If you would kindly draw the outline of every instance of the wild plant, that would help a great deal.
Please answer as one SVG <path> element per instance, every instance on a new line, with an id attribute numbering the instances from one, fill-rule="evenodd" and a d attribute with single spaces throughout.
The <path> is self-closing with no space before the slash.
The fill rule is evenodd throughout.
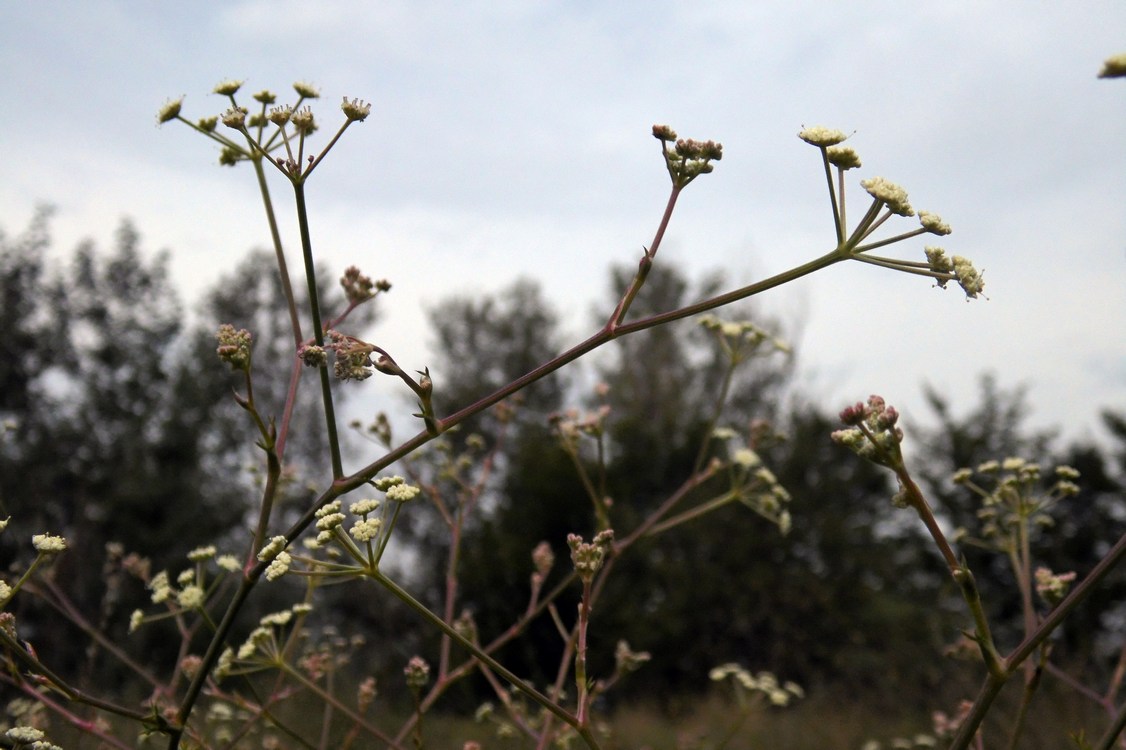
<path id="1" fill-rule="evenodd" d="M 931 245 L 913 260 L 875 253 L 923 235 L 944 236 L 952 230 L 937 214 L 913 209 L 904 188 L 879 176 L 860 180 L 858 220 L 850 223 L 846 173 L 862 165 L 843 132 L 823 127 L 802 128 L 799 137 L 819 152 L 829 199 L 833 238 L 830 251 L 774 276 L 657 315 L 629 316 L 653 266 L 681 193 L 721 162 L 725 148 L 715 141 L 685 139 L 663 124 L 652 128 L 671 187 L 651 242 L 644 248 L 635 274 L 602 326 L 587 338 L 477 401 L 441 414 L 434 403 L 441 379 L 456 380 L 457 372 L 432 375 L 425 363 L 400 364 L 389 351 L 350 328 L 350 313 L 389 294 L 392 285 L 350 266 L 340 276 L 347 303 L 340 311 L 323 309 L 306 187 L 348 129 L 369 120 L 371 104 L 345 96 L 339 108 L 344 118 L 323 147 L 312 145 L 320 124 L 310 105 L 320 93 L 307 83 L 295 83 L 296 101 L 285 105 L 265 89 L 241 100 L 242 81 L 223 81 L 213 90 L 230 104 L 222 114 L 189 121 L 178 98 L 160 108 L 158 123 L 181 123 L 219 146 L 222 165 L 249 165 L 259 189 L 286 299 L 293 344 L 287 399 L 279 414 L 266 413 L 255 397 L 254 332 L 225 324 L 217 331 L 217 356 L 234 374 L 237 401 L 260 453 L 263 480 L 253 522 L 239 549 L 221 552 L 204 539 L 180 572 L 152 572 L 142 560 L 126 565 L 147 587 L 152 605 L 133 613 L 130 628 L 162 628 L 180 646 L 177 660 L 158 674 L 88 626 L 82 631 L 137 675 L 149 694 L 139 707 L 116 695 L 94 696 L 51 669 L 49 654 L 7 611 L 0 615 L 0 637 L 9 667 L 3 679 L 26 695 L 28 716 L 49 712 L 110 748 L 134 746 L 121 720 L 168 748 L 230 748 L 262 743 L 276 747 L 425 746 L 427 716 L 452 685 L 472 674 L 481 676 L 496 697 L 478 715 L 536 747 L 603 744 L 597 699 L 651 658 L 623 641 L 614 646 L 614 669 L 598 676 L 590 669 L 591 615 L 610 575 L 638 541 L 689 523 L 703 515 L 744 506 L 786 533 L 792 522 L 786 493 L 760 455 L 759 444 L 771 436 L 761 424 L 740 430 L 723 422 L 730 378 L 723 379 L 694 467 L 681 486 L 634 524 L 623 524 L 603 482 L 609 409 L 554 414 L 550 424 L 580 477 L 589 505 L 589 526 L 565 536 L 571 560 L 562 573 L 548 540 L 529 551 L 525 612 L 502 633 L 479 633 L 473 614 L 459 610 L 459 550 L 465 526 L 481 508 L 515 398 L 523 389 L 616 339 L 697 315 L 725 359 L 728 376 L 752 358 L 786 354 L 787 344 L 754 323 L 721 319 L 712 312 L 847 260 L 930 278 L 940 288 L 954 282 L 971 299 L 983 294 L 983 277 L 970 261 Z M 962 589 L 987 677 L 979 698 L 958 725 L 951 747 L 968 747 L 1000 687 L 1031 658 L 1045 660 L 1047 636 L 1126 551 L 1126 540 L 1069 592 L 1066 574 L 1032 574 L 1021 536 L 1043 509 L 1016 505 L 988 490 L 1002 516 L 989 540 L 1011 555 L 1023 593 L 1034 585 L 1059 602 L 1044 615 L 1026 611 L 1027 638 L 1006 657 L 993 644 L 974 580 L 904 465 L 896 411 L 875 399 L 845 411 L 847 430 L 834 436 L 862 456 L 891 469 L 901 484 L 895 503 L 915 510 L 930 532 L 952 577 Z M 438 639 L 434 653 L 412 655 L 403 666 L 403 684 L 381 687 L 407 697 L 412 710 L 396 727 L 375 714 L 376 684 L 367 678 L 347 697 L 335 676 L 361 642 L 332 629 L 316 631 L 310 624 L 323 592 L 339 583 L 404 604 Z M 368 429 L 374 451 L 367 464 L 347 469 L 332 380 L 359 382 L 377 374 L 397 380 L 416 405 L 417 433 L 399 440 L 390 427 L 399 420 L 381 415 Z M 324 464 L 330 478 L 293 521 L 277 511 L 297 394 L 307 369 L 312 370 L 325 425 Z M 445 584 L 438 596 L 413 594 L 394 572 L 395 530 L 422 503 L 429 505 L 445 533 Z M 535 685 L 506 666 L 496 654 L 541 617 L 553 623 L 563 650 L 551 684 Z M 712 671 L 714 680 L 730 679 L 741 702 L 787 703 L 803 695 L 799 687 L 730 663 Z M 22 593 L 51 595 L 41 571 L 67 548 L 64 538 L 43 533 L 32 540 L 35 556 L 13 583 L 0 582 L 0 607 Z M 270 183 L 276 178 L 292 192 L 308 308 L 299 309 Z M 248 624 L 248 603 L 257 590 L 285 580 L 302 582 L 302 595 L 289 605 Z M 454 429 L 488 410 L 496 410 L 502 427 L 493 445 L 473 437 L 447 442 Z M 54 747 L 29 720 L 7 731 L 14 747 Z M 291 716 L 286 702 L 298 694 L 320 705 L 319 722 Z M 881 234 L 883 226 L 917 215 L 918 226 Z M 577 597 L 576 613 L 561 608 L 566 593 Z M 599 649 L 613 641 L 613 634 L 598 634 Z M 75 705 L 96 709 L 97 719 L 73 709 Z"/>

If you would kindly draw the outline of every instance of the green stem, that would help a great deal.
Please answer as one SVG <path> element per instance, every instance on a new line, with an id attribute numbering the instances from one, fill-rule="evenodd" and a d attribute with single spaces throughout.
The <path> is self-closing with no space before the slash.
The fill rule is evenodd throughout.
<path id="1" fill-rule="evenodd" d="M 994 700 L 999 693 L 1006 681 L 1007 677 L 998 677 L 991 673 L 987 677 L 969 712 L 960 726 L 948 750 L 965 750 L 971 743 Z"/>
<path id="2" fill-rule="evenodd" d="M 314 682 L 310 680 L 299 670 L 295 669 L 286 662 L 279 662 L 278 667 L 305 688 L 319 697 L 327 705 L 332 706 L 346 716 L 373 736 L 392 747 L 401 750 L 401 746 L 390 737 L 382 732 L 361 716 L 346 706 L 333 694 L 323 689 Z"/>
<path id="3" fill-rule="evenodd" d="M 890 238 L 871 243 L 871 244 L 857 246 L 853 252 L 859 253 L 896 243 L 928 232 L 925 228 L 919 228 L 914 230 L 900 234 Z"/>
<path id="4" fill-rule="evenodd" d="M 566 711 L 509 670 L 474 643 L 463 636 L 454 628 L 399 586 L 380 571 L 372 571 L 372 578 L 379 583 L 431 624 L 468 651 L 476 658 L 502 677 L 522 693 L 576 730 L 584 739 L 592 750 L 597 750 L 599 745 L 588 727 L 582 725 L 577 718 Z"/>
<path id="5" fill-rule="evenodd" d="M 1078 605 L 1117 565 L 1126 555 L 1126 534 L 1123 534 L 1113 548 L 1071 592 L 1068 596 L 1043 619 L 1032 634 L 1027 637 L 1005 660 L 1003 678 L 990 673 L 971 709 L 954 740 L 950 750 L 960 750 L 966 748 L 979 727 L 1001 687 L 1011 672 L 1029 656 L 1070 614 Z M 1119 720 L 1126 721 L 1126 717 Z"/>
<path id="6" fill-rule="evenodd" d="M 723 412 L 730 390 L 736 368 L 739 362 L 736 354 L 732 353 L 730 366 L 726 368 L 719 393 L 715 400 L 714 408 L 711 417 L 706 425 L 700 448 L 694 462 L 691 474 L 697 474 L 701 469 L 707 456 L 708 447 L 712 439 L 712 435 Z"/>
<path id="7" fill-rule="evenodd" d="M 655 524 L 648 528 L 645 536 L 657 535 L 676 526 L 714 511 L 738 499 L 739 492 L 732 490 L 723 494 L 672 517 L 660 523 Z"/>
<path id="8" fill-rule="evenodd" d="M 1042 647 L 1041 654 L 1041 663 L 1032 670 L 1029 677 L 1026 681 L 1017 715 L 1009 742 L 1009 750 L 1017 750 L 1019 740 L 1024 729 L 1031 703 L 1042 676 L 1043 665 L 1046 660 L 1047 655 Z"/>
<path id="9" fill-rule="evenodd" d="M 66 696 L 69 701 L 84 704 L 114 714 L 148 724 L 153 718 L 152 714 L 133 710 L 87 694 L 71 686 L 30 653 L 4 629 L 0 628 L 0 641 L 6 648 L 8 655 L 18 661 L 30 672 L 43 678 L 54 688 Z"/>
<path id="10" fill-rule="evenodd" d="M 832 169 L 827 154 L 827 148 L 821 145 L 820 150 L 822 155 L 823 163 L 833 215 L 834 225 L 838 246 L 844 243 L 844 228 L 843 203 L 839 202 L 837 197 L 832 174 Z M 842 195 L 843 193 L 843 182 L 842 184 Z"/>
<path id="11" fill-rule="evenodd" d="M 293 184 L 309 295 L 309 303 L 314 331 L 314 339 L 318 347 L 324 347 L 324 331 L 322 326 L 318 292 L 304 188 L 304 183 L 296 179 Z M 330 383 L 330 377 L 326 367 L 319 368 L 323 403 L 333 476 L 337 480 L 344 476 L 341 454 Z"/>
<path id="12" fill-rule="evenodd" d="M 304 338 L 302 332 L 298 310 L 278 225 L 262 162 L 264 157 L 262 151 L 255 151 L 252 159 L 274 249 L 279 277 L 286 303 L 295 344 L 295 348 L 300 346 Z M 283 457 L 296 400 L 296 392 L 302 369 L 301 363 L 295 358 L 277 440 L 276 450 L 279 458 Z"/>

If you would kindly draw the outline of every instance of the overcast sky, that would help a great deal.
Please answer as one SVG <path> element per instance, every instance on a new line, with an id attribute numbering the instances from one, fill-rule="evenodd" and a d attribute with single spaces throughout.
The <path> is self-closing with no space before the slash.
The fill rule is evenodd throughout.
<path id="1" fill-rule="evenodd" d="M 351 130 L 308 184 L 315 246 L 337 272 L 352 263 L 394 284 L 376 340 L 411 370 L 428 364 L 424 309 L 450 293 L 483 294 L 526 274 L 542 280 L 548 296 L 565 314 L 571 342 L 592 333 L 591 306 L 607 297 L 606 270 L 611 263 L 635 263 L 660 218 L 669 185 L 650 126 L 667 122 L 683 136 L 721 141 L 726 149 L 717 170 L 686 189 L 658 260 L 682 264 L 695 276 L 721 268 L 734 288 L 826 253 L 835 242 L 818 153 L 795 136 L 804 123 L 844 129 L 864 162 L 858 177 L 883 176 L 905 186 L 915 207 L 938 212 L 955 230 L 940 243 L 984 269 L 988 299 L 966 302 L 959 289 L 936 290 L 927 280 L 856 263 L 841 265 L 761 297 L 762 310 L 801 323 L 801 379 L 833 409 L 877 391 L 908 415 L 925 413 L 920 386 L 926 380 L 970 406 L 981 372 L 996 371 L 1004 387 L 1028 384 L 1036 425 L 1061 425 L 1068 436 L 1099 438 L 1098 409 L 1126 407 L 1126 82 L 1095 79 L 1104 58 L 1126 50 L 1126 2 L 1098 2 L 661 2 L 234 0 L 216 4 L 42 0 L 0 3 L 0 157 L 0 228 L 17 234 L 41 201 L 56 205 L 55 245 L 68 252 L 84 236 L 107 248 L 122 217 L 134 220 L 148 249 L 171 249 L 174 277 L 189 303 L 245 252 L 268 244 L 251 170 L 218 167 L 216 147 L 177 123 L 157 128 L 154 115 L 165 100 L 185 95 L 184 114 L 194 119 L 226 108 L 211 89 L 223 78 L 246 79 L 245 95 L 267 87 L 288 98 L 297 79 L 320 87 L 322 131 L 337 120 L 342 95 L 373 102 L 370 119 Z M 892 247 L 896 256 L 922 258 L 923 238 Z M 283 183 L 274 182 L 279 205 L 289 207 Z M 287 220 L 291 254 L 298 245 Z"/>

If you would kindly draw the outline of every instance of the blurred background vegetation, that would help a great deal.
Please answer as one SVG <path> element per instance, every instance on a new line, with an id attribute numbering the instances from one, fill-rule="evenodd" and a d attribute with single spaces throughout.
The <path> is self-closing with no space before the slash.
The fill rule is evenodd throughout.
<path id="1" fill-rule="evenodd" d="M 136 229 L 125 222 L 108 250 L 86 243 L 55 263 L 46 209 L 18 234 L 0 233 L 0 516 L 12 519 L 0 542 L 0 563 L 5 569 L 25 563 L 31 533 L 65 534 L 71 546 L 36 589 L 43 597 L 22 596 L 13 604 L 23 635 L 57 671 L 87 685 L 125 674 L 60 611 L 82 616 L 159 674 L 177 657 L 177 637 L 155 625 L 126 635 L 130 611 L 149 602 L 142 584 L 124 572 L 130 552 L 151 560 L 152 570 L 181 570 L 188 550 L 208 542 L 243 556 L 259 495 L 252 467 L 261 459 L 244 416 L 231 397 L 234 381 L 214 355 L 214 330 L 224 321 L 255 333 L 255 394 L 265 413 L 280 414 L 293 354 L 284 303 L 270 254 L 251 253 L 188 314 L 167 274 L 167 256 L 145 252 Z M 758 450 L 792 496 L 793 529 L 786 535 L 737 503 L 639 545 L 618 567 L 593 615 L 592 673 L 609 674 L 619 638 L 653 660 L 614 692 L 606 709 L 642 700 L 674 716 L 707 695 L 709 667 L 732 661 L 797 682 L 816 695 L 842 696 L 877 717 L 888 703 L 934 709 L 936 695 L 950 701 L 977 681 L 978 666 L 952 664 L 943 654 L 967 624 L 959 594 L 912 516 L 892 508 L 889 476 L 830 442 L 840 404 L 827 404 L 790 386 L 801 355 L 756 360 L 739 371 L 722 423 L 746 433 L 753 420 L 767 420 L 786 437 Z M 573 465 L 548 428 L 548 415 L 568 407 L 594 408 L 593 382 L 608 383 L 610 439 L 605 470 L 615 524 L 627 530 L 689 476 L 709 423 L 724 364 L 703 329 L 686 321 L 621 339 L 584 371 L 555 374 L 523 393 L 503 428 L 493 411 L 448 437 L 449 451 L 460 452 L 473 432 L 500 450 L 488 491 L 464 541 L 460 608 L 472 612 L 484 642 L 508 626 L 526 606 L 533 547 L 544 539 L 565 562 L 567 533 L 591 534 L 594 518 Z M 1024 425 L 1030 409 L 1015 375 L 1011 384 L 984 374 L 976 404 L 951 404 L 936 387 L 925 404 L 896 404 L 928 427 L 911 429 L 905 446 L 944 524 L 973 527 L 976 499 L 947 480 L 953 469 L 1011 456 L 1080 469 L 1082 493 L 1054 509 L 1055 526 L 1036 539 L 1036 558 L 1056 571 L 1087 572 L 1126 527 L 1126 412 L 1107 410 L 1103 417 L 1110 442 L 1065 445 Z M 443 415 L 470 403 L 565 348 L 557 316 L 534 282 L 519 280 L 498 294 L 447 299 L 429 311 L 438 356 L 435 401 Z M 362 597 L 328 590 L 320 624 L 367 637 L 356 672 L 376 673 L 393 703 L 407 657 L 434 652 L 435 636 L 381 591 L 365 588 Z M 1098 686 L 1106 683 L 1122 647 L 1126 620 L 1126 572 L 1119 571 L 1059 633 L 1053 657 L 1060 667 Z M 436 607 L 441 599 L 448 539 L 425 503 L 415 503 L 399 533 L 403 578 L 416 595 Z M 322 420 L 316 400 L 301 401 L 287 454 L 290 481 L 275 529 L 306 507 L 323 477 Z M 1020 604 L 1004 557 L 967 547 L 1002 644 L 1017 644 Z M 499 655 L 512 669 L 540 684 L 553 680 L 561 647 L 552 623 L 544 621 Z M 635 314 L 668 310 L 718 287 L 719 276 L 694 282 L 658 263 L 635 306 Z M 258 612 L 283 606 L 302 596 L 301 587 L 270 584 L 255 593 Z M 470 711 L 489 693 L 472 679 L 451 695 L 445 707 Z M 327 298 L 339 299 L 335 269 L 321 273 Z M 611 290 L 622 289 L 630 273 L 609 268 Z M 755 321 L 785 337 L 785 321 Z M 340 398 L 353 398 L 355 383 L 336 384 Z M 755 317 L 745 306 L 723 316 Z M 561 602 L 560 613 L 573 614 L 573 598 Z"/>

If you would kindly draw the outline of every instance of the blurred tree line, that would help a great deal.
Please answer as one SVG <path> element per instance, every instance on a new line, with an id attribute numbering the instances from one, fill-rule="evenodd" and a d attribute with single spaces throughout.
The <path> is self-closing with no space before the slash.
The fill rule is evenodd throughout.
<path id="1" fill-rule="evenodd" d="M 216 326 L 226 321 L 255 333 L 255 393 L 265 412 L 280 415 L 294 350 L 272 256 L 254 253 L 205 295 L 194 315 L 187 315 L 167 274 L 167 255 L 142 253 L 138 232 L 125 222 L 108 252 L 82 243 L 63 267 L 50 265 L 49 212 L 43 211 L 17 236 L 0 233 L 0 515 L 13 518 L 0 540 L 0 562 L 6 568 L 27 552 L 27 536 L 46 531 L 66 535 L 71 549 L 55 563 L 47 598 L 84 614 L 91 624 L 123 639 L 129 611 L 148 600 L 142 586 L 123 584 L 127 553 L 149 557 L 154 570 L 181 565 L 188 549 L 207 542 L 242 554 L 255 510 L 258 451 L 248 440 L 244 415 L 231 398 L 232 378 L 214 355 Z M 938 685 L 947 666 L 931 657 L 956 640 L 966 621 L 960 599 L 914 518 L 891 507 L 891 477 L 829 441 L 841 404 L 823 404 L 788 387 L 795 357 L 753 360 L 737 373 L 720 423 L 742 431 L 766 420 L 785 437 L 757 449 L 792 497 L 793 526 L 787 535 L 737 503 L 646 541 L 620 562 L 594 613 L 591 656 L 594 674 L 608 674 L 618 638 L 654 655 L 641 678 L 622 687 L 669 698 L 705 687 L 707 668 L 731 660 L 809 685 L 825 683 Z M 691 320 L 622 338 L 597 357 L 594 371 L 553 375 L 524 392 L 506 425 L 491 411 L 442 439 L 461 451 L 472 433 L 500 448 L 484 503 L 469 525 L 462 551 L 460 599 L 486 641 L 518 617 L 526 604 L 533 547 L 546 539 L 558 560 L 550 585 L 569 566 L 565 537 L 571 531 L 590 537 L 595 519 L 571 460 L 552 433 L 548 416 L 568 407 L 610 406 L 605 475 L 614 526 L 627 531 L 690 476 L 708 432 L 725 363 L 705 331 Z M 1126 413 L 1104 413 L 1113 444 L 1060 446 L 1025 425 L 1029 407 L 1024 393 L 985 377 L 977 404 L 955 406 L 937 389 L 927 398 L 935 427 L 910 433 L 905 447 L 948 526 L 975 526 L 975 499 L 947 479 L 954 469 L 1012 455 L 1079 468 L 1083 493 L 1055 509 L 1056 527 L 1037 537 L 1038 558 L 1055 570 L 1086 573 L 1126 526 Z M 430 311 L 437 351 L 435 401 L 442 415 L 461 408 L 558 353 L 565 343 L 557 315 L 534 282 L 520 281 L 493 296 L 449 298 Z M 1062 660 L 1109 672 L 1123 642 L 1126 574 L 1118 573 L 1063 630 L 1056 651 Z M 335 596 L 334 607 L 373 635 L 375 655 L 394 667 L 431 639 L 393 603 L 378 597 Z M 291 470 L 284 515 L 306 507 L 324 463 L 316 388 L 305 388 L 286 460 Z M 421 597 L 436 605 L 443 589 L 445 539 L 421 502 L 401 529 L 411 565 L 402 572 Z M 62 671 L 97 673 L 97 656 L 62 618 L 22 611 L 24 597 L 15 604 L 43 654 L 48 643 Z M 1019 600 L 1003 557 L 966 548 L 990 608 L 1005 623 L 1000 641 L 1011 646 L 1019 639 Z M 546 618 L 500 655 L 518 672 L 541 684 L 553 679 L 562 643 Z M 719 288 L 718 276 L 694 284 L 674 268 L 657 264 L 634 306 L 634 316 L 671 309 Z M 611 269 L 608 300 L 616 300 L 631 276 L 626 269 Z M 154 658 L 167 655 L 144 629 L 130 637 Z M 341 299 L 331 273 L 323 272 L 325 299 Z M 608 386 L 602 400 L 584 395 L 595 380 Z M 558 607 L 565 619 L 574 615 L 574 597 Z M 924 405 L 896 405 L 918 416 Z M 722 315 L 753 315 L 746 307 Z"/>

